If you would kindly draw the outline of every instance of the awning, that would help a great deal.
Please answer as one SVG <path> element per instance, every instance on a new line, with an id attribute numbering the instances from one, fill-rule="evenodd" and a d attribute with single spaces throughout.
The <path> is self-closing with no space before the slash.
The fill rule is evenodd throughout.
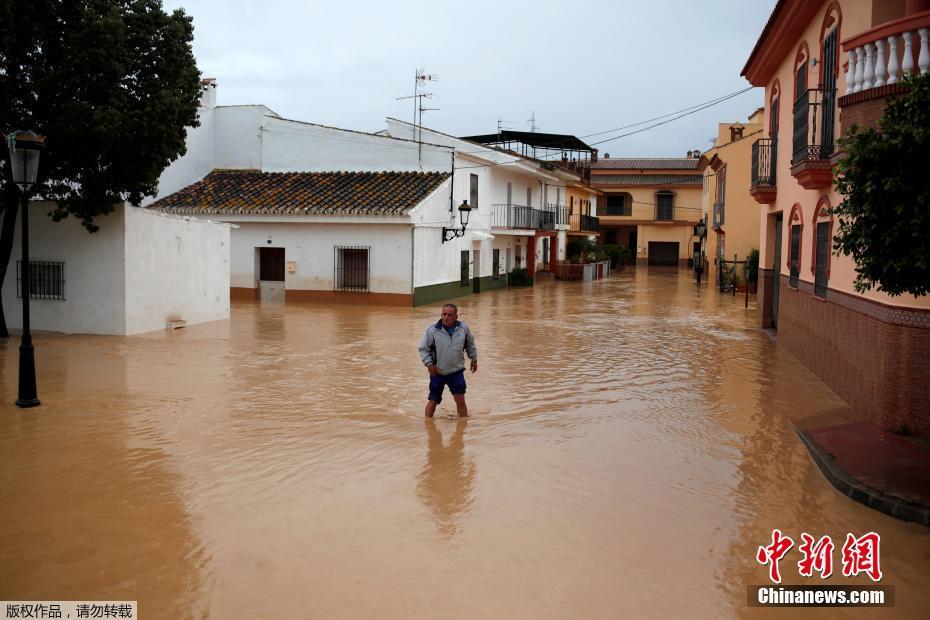
<path id="1" fill-rule="evenodd" d="M 480 231 L 474 230 L 470 233 L 475 237 L 482 239 L 490 240 L 495 238 L 494 235 Z"/>

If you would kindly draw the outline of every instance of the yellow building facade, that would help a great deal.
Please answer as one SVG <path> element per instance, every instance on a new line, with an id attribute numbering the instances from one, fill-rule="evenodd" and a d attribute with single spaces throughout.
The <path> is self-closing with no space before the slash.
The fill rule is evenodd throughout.
<path id="1" fill-rule="evenodd" d="M 709 277 L 713 278 L 721 259 L 744 261 L 751 251 L 759 248 L 759 224 L 760 216 L 758 204 L 750 193 L 751 148 L 754 141 L 764 135 L 763 108 L 750 115 L 747 123 L 719 123 L 715 147 L 704 153 L 708 163 L 704 169 L 702 210 L 708 229 L 705 250 L 710 271 Z M 741 268 L 737 274 L 741 280 L 744 274 Z"/>
<path id="2" fill-rule="evenodd" d="M 684 158 L 602 158 L 593 165 L 591 173 L 591 185 L 605 194 L 599 200 L 598 216 L 600 221 L 601 239 L 604 243 L 629 247 L 639 264 L 676 266 L 689 264 L 699 240 L 694 235 L 694 228 L 701 218 L 702 212 L 702 160 L 698 151 Z"/>

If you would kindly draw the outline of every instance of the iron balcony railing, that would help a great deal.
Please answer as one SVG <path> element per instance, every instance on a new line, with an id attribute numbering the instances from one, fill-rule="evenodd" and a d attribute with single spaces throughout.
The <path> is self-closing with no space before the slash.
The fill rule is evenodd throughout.
<path id="1" fill-rule="evenodd" d="M 539 222 L 539 212 L 535 209 L 526 206 L 513 204 L 492 204 L 492 219 L 491 224 L 492 228 L 533 229 L 537 229 Z"/>
<path id="2" fill-rule="evenodd" d="M 712 225 L 713 229 L 720 229 L 724 225 L 725 221 L 725 208 L 723 203 L 718 203 L 713 205 L 713 216 Z"/>
<path id="3" fill-rule="evenodd" d="M 771 139 L 763 138 L 756 141 L 752 146 L 752 154 L 751 187 L 776 187 L 777 139 Z"/>
<path id="4" fill-rule="evenodd" d="M 802 92 L 795 102 L 793 111 L 794 121 L 793 129 L 792 164 L 810 160 L 827 160 L 833 154 L 835 125 L 836 89 L 809 89 Z"/>
<path id="5" fill-rule="evenodd" d="M 548 231 L 555 230 L 558 213 L 557 209 L 547 207 L 538 211 L 538 224 L 536 228 L 538 230 L 543 230 Z"/>
<path id="6" fill-rule="evenodd" d="M 567 216 L 567 210 L 565 206 L 557 203 L 547 203 L 544 209 L 541 210 L 544 212 L 552 212 L 554 215 L 554 223 L 557 225 L 565 225 L 568 223 Z"/>
<path id="7" fill-rule="evenodd" d="M 599 218 L 597 217 L 578 213 L 570 215 L 569 222 L 569 231 L 574 232 L 599 232 Z"/>

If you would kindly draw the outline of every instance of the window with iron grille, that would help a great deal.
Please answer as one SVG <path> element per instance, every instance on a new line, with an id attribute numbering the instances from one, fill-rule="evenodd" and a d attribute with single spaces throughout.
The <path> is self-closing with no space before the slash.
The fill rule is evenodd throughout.
<path id="1" fill-rule="evenodd" d="M 791 227 L 791 232 L 789 254 L 790 277 L 789 282 L 791 287 L 797 288 L 798 284 L 800 261 L 800 248 L 801 226 L 796 225 Z"/>
<path id="2" fill-rule="evenodd" d="M 656 192 L 656 220 L 661 221 L 673 221 L 673 206 L 674 194 L 671 192 Z"/>
<path id="3" fill-rule="evenodd" d="M 469 261 L 470 263 L 469 251 L 463 249 L 460 256 L 460 282 L 462 286 L 467 286 L 470 282 L 470 276 Z"/>
<path id="4" fill-rule="evenodd" d="M 30 261 L 29 266 L 30 277 L 29 282 L 29 299 L 65 300 L 64 291 L 64 262 Z M 22 299 L 22 261 L 17 261 L 17 297 Z"/>
<path id="5" fill-rule="evenodd" d="M 335 272 L 334 276 L 335 290 L 340 291 L 367 292 L 369 288 L 369 246 L 335 246 Z"/>
<path id="6" fill-rule="evenodd" d="M 500 249 L 493 249 L 492 254 L 493 266 L 493 270 L 492 272 L 493 276 L 493 280 L 498 280 L 500 276 Z"/>
<path id="7" fill-rule="evenodd" d="M 825 298 L 827 290 L 827 267 L 830 248 L 830 222 L 819 222 L 816 227 L 815 266 L 815 278 L 814 291 L 815 295 Z"/>
<path id="8" fill-rule="evenodd" d="M 478 209 L 478 184 L 479 178 L 477 174 L 470 174 L 470 204 L 473 209 Z"/>

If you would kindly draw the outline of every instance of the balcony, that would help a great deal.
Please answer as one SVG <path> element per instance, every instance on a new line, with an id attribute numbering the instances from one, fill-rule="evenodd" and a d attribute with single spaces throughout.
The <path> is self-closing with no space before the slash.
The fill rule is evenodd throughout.
<path id="1" fill-rule="evenodd" d="M 713 205 L 713 209 L 712 228 L 715 230 L 720 230 L 725 222 L 725 205 L 722 203 L 718 203 Z"/>
<path id="2" fill-rule="evenodd" d="M 537 210 L 526 206 L 511 204 L 492 204 L 492 217 L 491 224 L 492 228 L 503 228 L 533 230 L 537 228 L 539 219 Z"/>
<path id="3" fill-rule="evenodd" d="M 579 213 L 575 213 L 569 216 L 569 225 L 568 232 L 595 233 L 599 232 L 599 218 L 594 216 Z"/>
<path id="4" fill-rule="evenodd" d="M 845 76 L 846 91 L 837 103 L 843 110 L 841 117 L 841 132 L 853 125 L 876 128 L 884 108 L 883 100 L 887 97 L 901 94 L 905 90 L 899 83 L 906 74 L 925 73 L 930 69 L 930 39 L 927 35 L 930 27 L 930 11 L 922 11 L 884 24 L 844 40 L 842 46 L 847 55 L 847 70 Z"/>
<path id="5" fill-rule="evenodd" d="M 547 203 L 545 207 L 541 211 L 541 218 L 545 221 L 551 220 L 554 224 L 553 228 L 548 228 L 543 230 L 550 230 L 557 229 L 562 230 L 566 228 L 568 223 L 567 210 L 564 205 L 553 203 Z"/>
<path id="6" fill-rule="evenodd" d="M 836 93 L 835 89 L 809 89 L 802 92 L 795 102 L 793 112 L 794 116 L 791 173 L 805 189 L 821 189 L 829 187 L 832 182 L 832 164 L 830 159 L 834 151 L 834 135 L 835 129 Z"/>
<path id="7" fill-rule="evenodd" d="M 751 182 L 750 193 L 759 204 L 773 204 L 775 200 L 777 187 L 776 183 L 777 139 L 763 139 L 758 140 L 752 145 Z"/>
<path id="8" fill-rule="evenodd" d="M 566 224 L 565 208 L 561 206 L 549 205 L 542 210 L 515 204 L 492 204 L 491 228 L 551 231 L 558 226 Z"/>

